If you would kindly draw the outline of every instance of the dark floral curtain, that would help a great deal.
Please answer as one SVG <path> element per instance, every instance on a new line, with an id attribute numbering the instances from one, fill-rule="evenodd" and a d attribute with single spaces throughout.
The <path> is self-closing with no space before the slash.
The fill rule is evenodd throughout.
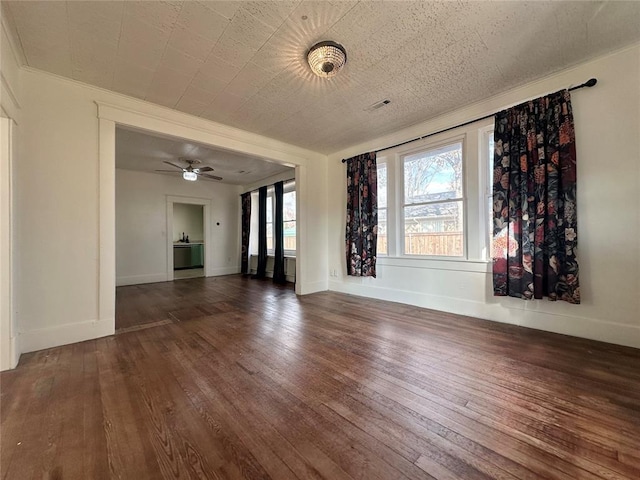
<path id="1" fill-rule="evenodd" d="M 283 210 L 284 206 L 283 202 L 284 188 L 284 182 L 280 181 L 274 184 L 274 198 L 275 202 L 274 221 L 273 225 L 274 231 L 274 264 L 273 279 L 274 283 L 285 284 L 286 282 L 284 252 L 284 239 Z"/>
<path id="2" fill-rule="evenodd" d="M 241 273 L 247 275 L 249 274 L 249 242 L 250 234 L 251 212 L 251 192 L 248 192 L 241 195 L 242 211 L 241 226 L 242 230 L 241 235 L 241 245 L 242 249 L 241 262 Z"/>
<path id="3" fill-rule="evenodd" d="M 353 157 L 347 160 L 347 209 L 346 232 L 346 258 L 347 274 L 353 276 L 367 276 L 376 277 L 377 219 L 377 178 L 376 153 L 372 152 Z"/>
<path id="4" fill-rule="evenodd" d="M 258 229 L 258 255 L 257 272 L 252 278 L 262 279 L 266 277 L 267 253 L 267 186 L 259 187 L 258 202 L 258 218 L 259 222 Z"/>
<path id="5" fill-rule="evenodd" d="M 525 299 L 538 299 L 546 296 L 552 300 L 563 300 L 576 304 L 580 303 L 580 296 L 577 259 L 576 156 L 574 127 L 569 90 L 564 90 L 497 113 L 495 118 L 493 200 L 494 219 L 493 240 L 493 275 L 494 295 L 519 297 Z"/>

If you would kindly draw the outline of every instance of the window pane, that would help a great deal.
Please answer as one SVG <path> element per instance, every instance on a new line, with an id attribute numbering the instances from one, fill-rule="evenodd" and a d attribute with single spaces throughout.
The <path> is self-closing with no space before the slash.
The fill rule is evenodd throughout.
<path id="1" fill-rule="evenodd" d="M 420 255 L 455 256 L 463 256 L 463 206 L 461 201 L 446 202 L 417 206 L 409 206 L 404 208 L 405 254 Z"/>
<path id="2" fill-rule="evenodd" d="M 405 204 L 421 203 L 462 197 L 462 143 L 460 142 L 437 149 L 406 156 L 404 160 L 404 182 Z"/>
<path id="3" fill-rule="evenodd" d="M 386 163 L 382 163 L 377 165 L 377 182 L 378 208 L 387 208 L 387 167 Z"/>
<path id="4" fill-rule="evenodd" d="M 284 250 L 296 250 L 296 221 L 294 220 L 292 221 L 287 221 L 283 222 L 284 232 Z"/>
<path id="5" fill-rule="evenodd" d="M 388 254 L 388 243 L 387 220 L 387 208 L 383 209 L 378 209 L 378 222 L 377 245 L 377 254 Z"/>
<path id="6" fill-rule="evenodd" d="M 267 219 L 267 223 L 271 223 L 273 220 L 273 197 L 268 195 L 266 205 L 267 210 L 266 215 Z"/>
<path id="7" fill-rule="evenodd" d="M 267 249 L 269 250 L 273 250 L 274 246 L 273 245 L 273 227 L 272 223 L 267 223 L 266 227 L 267 233 Z"/>
<path id="8" fill-rule="evenodd" d="M 285 222 L 291 220 L 296 220 L 296 192 L 292 191 L 284 194 L 283 197 L 283 218 Z"/>

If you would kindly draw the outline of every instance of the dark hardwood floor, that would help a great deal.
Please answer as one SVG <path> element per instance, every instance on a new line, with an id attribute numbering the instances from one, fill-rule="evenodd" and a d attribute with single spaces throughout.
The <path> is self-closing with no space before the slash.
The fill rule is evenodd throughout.
<path id="1" fill-rule="evenodd" d="M 117 296 L 118 332 L 115 336 L 23 355 L 17 369 L 1 373 L 1 479 L 144 479 L 205 478 L 448 479 L 640 479 L 640 350 L 536 331 L 402 305 L 327 292 L 297 298 L 291 288 L 235 276 L 118 288 Z"/>

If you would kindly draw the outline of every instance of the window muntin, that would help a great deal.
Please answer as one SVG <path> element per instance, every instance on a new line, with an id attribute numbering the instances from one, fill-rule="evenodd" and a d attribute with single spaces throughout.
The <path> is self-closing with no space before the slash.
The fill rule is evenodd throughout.
<path id="1" fill-rule="evenodd" d="M 403 217 L 404 255 L 464 257 L 464 209 L 463 166 L 463 145 L 461 140 L 446 145 L 402 156 L 403 185 L 404 189 L 402 213 Z"/>
<path id="2" fill-rule="evenodd" d="M 388 172 L 386 163 L 377 163 L 377 188 L 378 210 L 377 250 L 377 255 L 388 255 L 388 239 L 387 206 L 387 196 Z"/>

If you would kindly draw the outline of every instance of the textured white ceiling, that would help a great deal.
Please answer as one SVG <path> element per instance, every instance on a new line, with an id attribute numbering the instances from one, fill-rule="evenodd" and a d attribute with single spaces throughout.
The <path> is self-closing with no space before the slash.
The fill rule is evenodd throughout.
<path id="1" fill-rule="evenodd" d="M 640 40 L 640 2 L 550 1 L 519 2 L 475 1 L 291 1 L 179 1 L 119 2 L 47 1 L 43 2 L 5 1 L 29 66 L 65 76 L 327 154 L 432 117 L 601 54 Z M 314 77 L 304 59 L 309 47 L 321 40 L 335 40 L 346 47 L 349 59 L 344 70 L 331 80 Z M 392 100 L 388 106 L 370 112 L 369 105 L 384 99 Z"/>
<path id="2" fill-rule="evenodd" d="M 293 179 L 295 175 L 294 169 L 275 163 L 268 162 L 262 159 L 218 149 L 172 137 L 159 136 L 135 130 L 116 127 L 116 168 L 156 173 L 156 170 L 175 170 L 175 174 L 165 173 L 179 178 L 181 171 L 162 162 L 167 161 L 186 167 L 188 165 L 181 158 L 197 159 L 202 162 L 196 167 L 210 166 L 215 170 L 207 173 L 224 178 L 219 182 L 240 185 L 249 185 L 274 175 L 289 171 Z M 215 180 L 205 180 L 215 182 Z"/>

